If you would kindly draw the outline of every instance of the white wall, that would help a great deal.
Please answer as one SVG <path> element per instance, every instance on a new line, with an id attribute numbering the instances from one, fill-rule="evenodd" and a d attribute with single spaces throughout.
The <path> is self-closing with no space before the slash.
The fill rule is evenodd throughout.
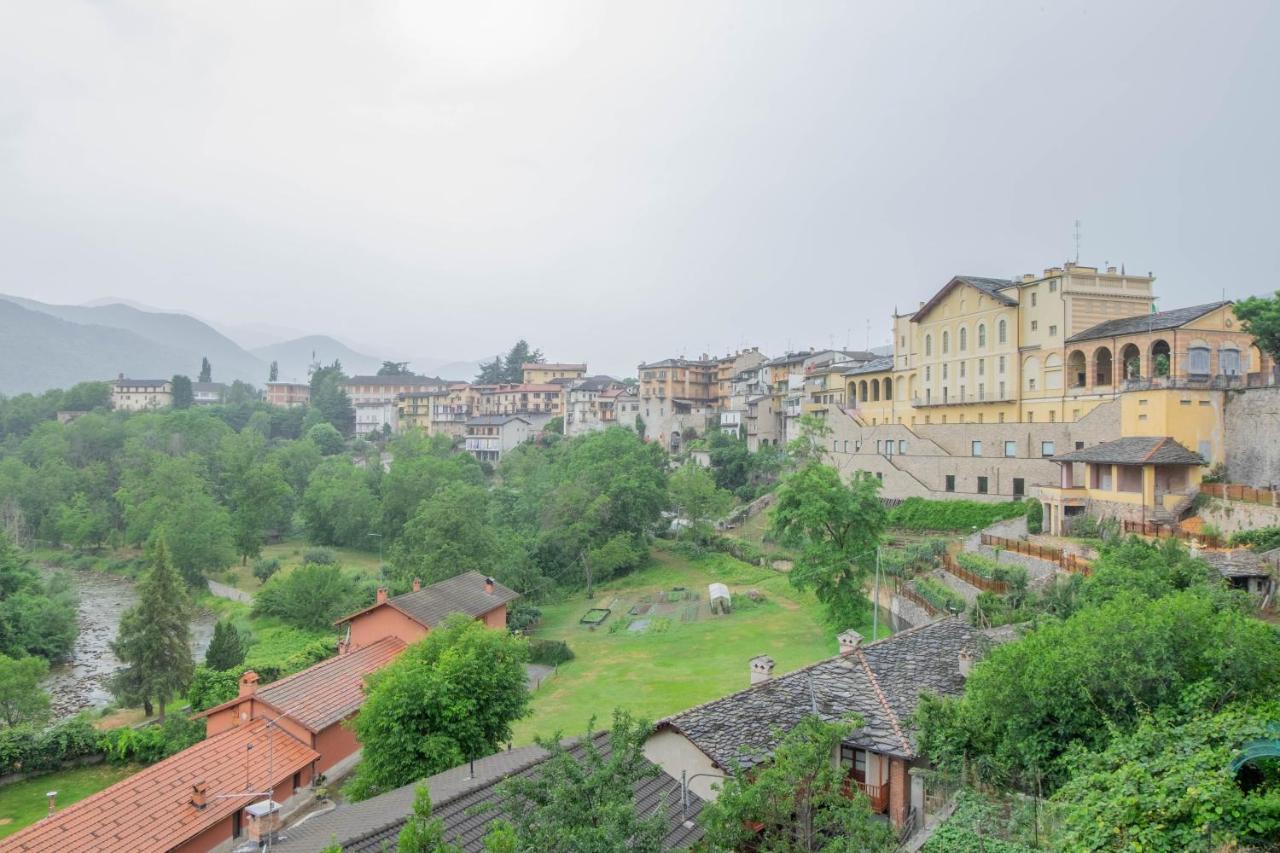
<path id="1" fill-rule="evenodd" d="M 692 777 L 696 774 L 715 774 L 719 776 L 727 775 L 713 764 L 710 758 L 685 737 L 672 729 L 664 728 L 651 735 L 646 742 L 644 748 L 645 757 L 659 766 L 676 780 L 680 780 L 682 771 Z M 723 784 L 723 779 L 702 775 L 689 781 L 689 789 L 706 801 L 714 801 L 719 794 L 713 787 Z"/>

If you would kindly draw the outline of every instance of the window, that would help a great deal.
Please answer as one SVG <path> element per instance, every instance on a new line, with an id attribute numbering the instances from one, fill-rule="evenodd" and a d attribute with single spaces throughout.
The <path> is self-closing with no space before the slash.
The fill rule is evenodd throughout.
<path id="1" fill-rule="evenodd" d="M 1241 375 L 1242 371 L 1240 350 L 1229 346 L 1219 350 L 1219 373 L 1228 376 Z"/>
<path id="2" fill-rule="evenodd" d="M 944 355 L 949 352 L 949 331 L 943 331 L 941 339 L 941 351 Z"/>
<path id="3" fill-rule="evenodd" d="M 955 492 L 955 475 L 945 475 L 945 492 Z"/>
<path id="4" fill-rule="evenodd" d="M 1004 456 L 1007 458 L 1014 458 L 1017 454 L 1017 441 L 1004 441 Z"/>
<path id="5" fill-rule="evenodd" d="M 1032 291 L 1030 295 L 1031 297 L 1031 307 L 1037 307 L 1037 299 L 1038 295 L 1036 291 Z"/>
<path id="6" fill-rule="evenodd" d="M 1055 279 L 1049 282 L 1049 292 L 1056 292 L 1058 285 L 1058 281 Z"/>
<path id="7" fill-rule="evenodd" d="M 963 327 L 959 330 L 958 337 L 958 349 L 964 352 L 967 348 L 967 329 Z"/>
<path id="8" fill-rule="evenodd" d="M 898 445 L 898 449 L 899 455 L 904 455 L 907 451 L 907 440 L 899 440 Z"/>
<path id="9" fill-rule="evenodd" d="M 978 365 L 978 375 L 985 375 L 985 358 L 980 358 L 977 363 Z"/>
<path id="10" fill-rule="evenodd" d="M 1007 325 L 1006 320 L 1001 319 L 998 324 L 998 341 L 1001 345 L 1007 342 Z"/>
<path id="11" fill-rule="evenodd" d="M 1002 355 L 1003 356 L 999 356 L 998 363 L 998 372 L 1002 374 L 1006 372 L 1006 357 Z"/>
<path id="12" fill-rule="evenodd" d="M 293 773 L 292 782 L 292 788 L 294 792 L 298 791 L 301 787 L 301 771 Z"/>
<path id="13" fill-rule="evenodd" d="M 962 361 L 959 363 L 960 377 L 963 378 L 966 376 L 966 362 Z"/>
<path id="14" fill-rule="evenodd" d="M 1013 478 L 1012 484 L 1013 496 L 1018 497 L 1023 497 L 1025 494 L 1025 482 L 1024 478 Z"/>
<path id="15" fill-rule="evenodd" d="M 1054 338 L 1057 334 L 1057 325 L 1049 325 L 1049 336 Z"/>
<path id="16" fill-rule="evenodd" d="M 948 378 L 948 364 L 943 362 L 942 369 L 942 379 L 945 380 Z"/>
<path id="17" fill-rule="evenodd" d="M 1188 373 L 1195 375 L 1208 375 L 1210 372 L 1210 349 L 1206 346 L 1192 344 L 1188 351 Z"/>
<path id="18" fill-rule="evenodd" d="M 242 830 L 242 812 L 239 809 L 232 814 L 232 837 L 236 838 L 240 837 Z"/>
<path id="19" fill-rule="evenodd" d="M 985 324 L 979 324 L 977 328 L 977 346 L 983 349 L 986 345 L 986 329 Z"/>
<path id="20" fill-rule="evenodd" d="M 998 399 L 1005 399 L 1005 384 L 1003 380 L 998 383 Z"/>
<path id="21" fill-rule="evenodd" d="M 1051 457 L 1055 454 L 1055 446 L 1053 441 L 1041 441 L 1041 456 L 1046 458 Z"/>
<path id="22" fill-rule="evenodd" d="M 882 440 L 876 440 L 876 453 L 881 455 L 882 451 Z"/>
<path id="23" fill-rule="evenodd" d="M 1031 331 L 1038 331 L 1038 320 L 1031 320 L 1030 327 Z"/>
<path id="24" fill-rule="evenodd" d="M 982 442 L 979 440 L 971 441 L 971 455 L 979 458 L 982 454 Z"/>
<path id="25" fill-rule="evenodd" d="M 932 356 L 932 335 L 926 335 L 925 340 L 925 356 Z"/>
<path id="26" fill-rule="evenodd" d="M 1036 378 L 1028 378 L 1028 390 L 1032 391 L 1036 390 Z"/>
<path id="27" fill-rule="evenodd" d="M 1084 441 L 1076 441 L 1074 445 L 1074 450 L 1080 450 L 1084 449 Z"/>
<path id="28" fill-rule="evenodd" d="M 925 370 L 925 381 L 931 381 L 931 366 L 926 365 Z"/>
<path id="29" fill-rule="evenodd" d="M 977 479 L 977 492 L 980 494 L 988 494 L 988 478 L 985 476 L 979 476 Z"/>

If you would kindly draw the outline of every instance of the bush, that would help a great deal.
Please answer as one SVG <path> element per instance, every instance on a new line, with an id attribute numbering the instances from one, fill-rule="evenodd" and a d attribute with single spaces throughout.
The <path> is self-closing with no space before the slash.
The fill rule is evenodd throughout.
<path id="1" fill-rule="evenodd" d="M 138 729 L 125 727 L 108 731 L 101 736 L 101 746 L 110 761 L 121 764 L 134 763 L 152 764 L 178 752 L 202 740 L 205 734 L 205 724 L 203 720 L 190 720 L 184 715 L 171 715 L 161 724 Z"/>
<path id="2" fill-rule="evenodd" d="M 917 543 L 912 543 L 901 549 L 885 548 L 881 550 L 881 569 L 887 574 L 903 577 L 908 577 L 928 571 L 938 567 L 940 559 L 947 549 L 947 539 L 933 537 Z"/>
<path id="3" fill-rule="evenodd" d="M 540 640 L 536 639 L 530 641 L 530 662 L 550 666 L 556 666 L 574 659 L 575 655 L 566 642 L 559 640 Z"/>
<path id="4" fill-rule="evenodd" d="M 951 611 L 964 611 L 966 604 L 965 599 L 949 587 L 933 578 L 919 578 L 912 582 L 912 586 L 917 593 L 932 606 L 943 613 Z"/>
<path id="5" fill-rule="evenodd" d="M 308 562 L 286 575 L 278 575 L 269 580 L 254 597 L 253 611 L 255 615 L 274 616 L 297 628 L 319 631 L 329 629 L 334 620 L 371 602 L 376 581 L 360 573 L 333 565 Z"/>
<path id="6" fill-rule="evenodd" d="M 318 565 L 331 565 L 336 563 L 336 556 L 332 550 L 325 548 L 308 548 L 303 555 L 303 562 Z"/>
<path id="7" fill-rule="evenodd" d="M 1234 546 L 1244 546 L 1256 551 L 1265 551 L 1280 547 L 1280 526 L 1258 528 L 1237 532 L 1230 537 L 1230 544 Z"/>
<path id="8" fill-rule="evenodd" d="M 272 576 L 278 572 L 281 567 L 281 563 L 279 559 L 275 558 L 270 558 L 260 557 L 254 560 L 252 572 L 254 576 L 262 583 L 266 583 Z"/>
<path id="9" fill-rule="evenodd" d="M 100 736 L 85 715 L 79 715 L 49 728 L 42 729 L 31 725 L 21 725 L 0 730 L 0 775 L 18 772 L 39 772 L 59 769 L 67 762 L 100 753 Z"/>
<path id="10" fill-rule="evenodd" d="M 1004 564 L 980 555 L 966 552 L 959 552 L 954 558 L 957 564 L 964 569 L 988 580 L 1003 582 L 1014 588 L 1025 587 L 1028 579 L 1027 571 L 1023 566 Z"/>
<path id="11" fill-rule="evenodd" d="M 510 605 L 507 612 L 507 628 L 513 633 L 524 631 L 537 623 L 541 616 L 541 611 L 521 598 Z"/>
<path id="12" fill-rule="evenodd" d="M 1028 512 L 1029 502 L 984 503 L 965 500 L 947 500 L 937 501 L 914 497 L 906 500 L 889 511 L 889 526 L 917 530 L 958 531 L 984 528 L 996 522 L 1024 515 Z"/>
<path id="13" fill-rule="evenodd" d="M 238 682 L 240 675 L 248 668 L 243 666 L 227 670 L 217 670 L 204 666 L 199 666 L 195 670 L 191 685 L 188 689 L 187 698 L 195 712 L 202 711 L 230 700 L 238 694 Z"/>
<path id="14" fill-rule="evenodd" d="M 1038 500 L 1030 499 L 1027 502 L 1027 508 L 1026 512 L 1028 533 L 1033 534 L 1038 534 L 1042 532 L 1043 526 L 1043 507 Z"/>

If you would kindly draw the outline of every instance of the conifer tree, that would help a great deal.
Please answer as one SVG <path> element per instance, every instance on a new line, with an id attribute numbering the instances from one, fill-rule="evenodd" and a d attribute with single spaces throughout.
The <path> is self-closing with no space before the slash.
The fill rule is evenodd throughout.
<path id="1" fill-rule="evenodd" d="M 205 665 L 213 670 L 223 671 L 231 669 L 243 663 L 246 653 L 244 638 L 235 626 L 230 620 L 219 620 L 215 625 L 213 636 L 205 654 Z"/>

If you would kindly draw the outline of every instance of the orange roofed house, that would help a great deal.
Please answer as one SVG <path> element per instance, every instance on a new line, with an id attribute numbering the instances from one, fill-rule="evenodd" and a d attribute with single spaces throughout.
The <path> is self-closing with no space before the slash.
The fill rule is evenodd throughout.
<path id="1" fill-rule="evenodd" d="M 452 613 L 462 612 L 495 629 L 505 629 L 507 604 L 520 595 L 474 570 L 424 588 L 415 581 L 413 591 L 390 599 L 381 588 L 373 605 L 337 621 L 345 629 L 338 655 L 260 688 L 254 671 L 243 673 L 236 698 L 205 711 L 207 739 L 31 826 L 0 843 L 1 849 L 24 851 L 208 851 L 245 834 L 255 837 L 251 805 L 284 801 L 360 749 L 354 733 L 344 725 L 363 705 L 365 677 L 388 663 Z"/>

